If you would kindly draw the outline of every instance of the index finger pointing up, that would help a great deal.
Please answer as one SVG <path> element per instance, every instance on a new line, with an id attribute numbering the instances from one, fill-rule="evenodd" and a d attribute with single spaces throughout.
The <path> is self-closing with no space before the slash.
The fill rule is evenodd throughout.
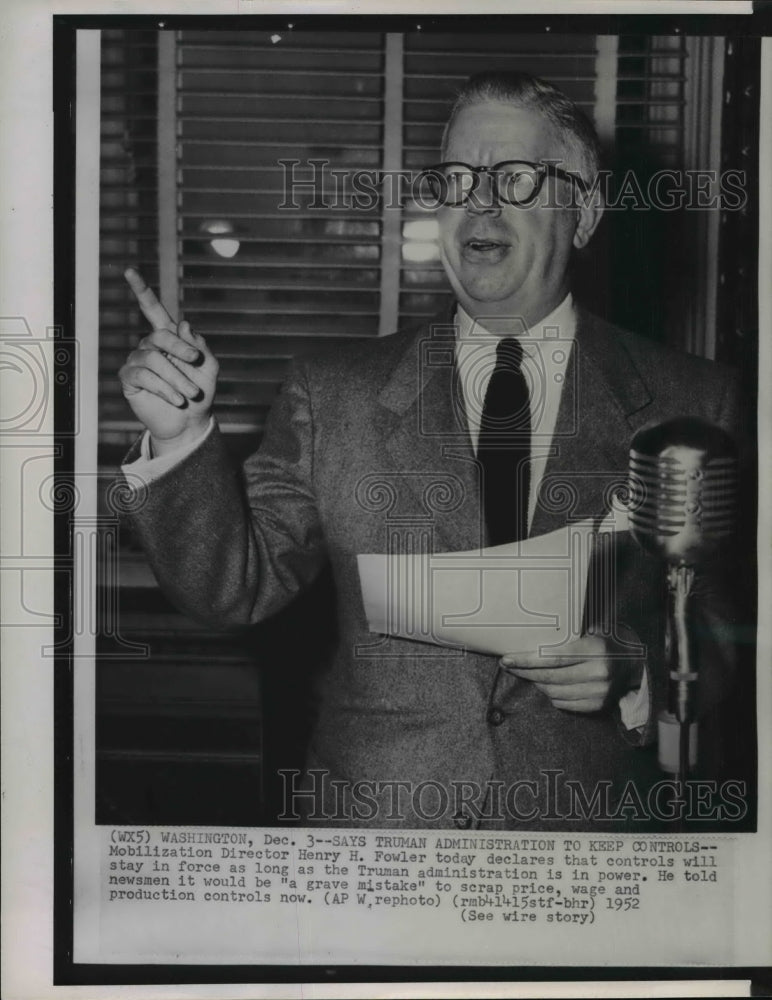
<path id="1" fill-rule="evenodd" d="M 167 329 L 175 331 L 176 325 L 165 308 L 137 270 L 130 268 L 123 273 L 136 299 L 143 314 L 155 330 Z"/>

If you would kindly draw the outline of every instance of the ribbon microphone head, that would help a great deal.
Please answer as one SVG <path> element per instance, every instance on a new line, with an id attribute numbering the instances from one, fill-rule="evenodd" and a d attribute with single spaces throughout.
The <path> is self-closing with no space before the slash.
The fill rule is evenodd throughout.
<path id="1" fill-rule="evenodd" d="M 681 417 L 642 429 L 634 437 L 631 444 L 629 470 L 630 530 L 642 548 L 666 559 L 669 564 L 695 566 L 715 557 L 736 528 L 737 506 L 737 460 L 733 439 L 720 428 L 698 418 Z"/>

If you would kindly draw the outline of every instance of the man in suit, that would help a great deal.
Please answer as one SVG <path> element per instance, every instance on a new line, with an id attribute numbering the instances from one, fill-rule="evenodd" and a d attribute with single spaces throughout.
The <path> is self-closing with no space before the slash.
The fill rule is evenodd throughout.
<path id="1" fill-rule="evenodd" d="M 520 74 L 475 77 L 458 99 L 445 132 L 442 163 L 427 175 L 437 197 L 442 261 L 457 301 L 452 312 L 434 323 L 293 366 L 270 418 L 261 448 L 239 470 L 230 464 L 211 413 L 218 365 L 206 342 L 184 322 L 175 325 L 135 271 L 126 274 L 153 329 L 119 373 L 126 398 L 148 430 L 123 467 L 149 484 L 133 522 L 163 589 L 184 612 L 217 625 L 248 626 L 281 610 L 330 566 L 336 592 L 338 640 L 331 664 L 321 680 L 317 716 L 304 777 L 288 776 L 285 814 L 324 824 L 420 827 L 570 829 L 632 825 L 643 830 L 653 821 L 650 791 L 661 777 L 648 751 L 662 699 L 661 569 L 623 536 L 591 568 L 584 634 L 556 656 L 514 655 L 498 658 L 368 633 L 357 568 L 360 553 L 409 551 L 421 538 L 435 551 L 462 550 L 543 534 L 574 519 L 605 516 L 612 491 L 625 477 L 631 435 L 649 422 L 689 413 L 731 429 L 737 420 L 734 381 L 717 365 L 665 350 L 585 313 L 574 304 L 569 287 L 570 256 L 590 242 L 603 208 L 588 192 L 598 171 L 598 143 L 591 125 L 559 90 Z M 722 628 L 730 614 L 713 581 L 702 580 L 701 698 L 705 712 L 721 697 L 731 671 L 732 651 Z M 515 415 L 503 413 L 507 398 L 524 393 Z M 599 599 L 611 580 L 612 598 Z"/>

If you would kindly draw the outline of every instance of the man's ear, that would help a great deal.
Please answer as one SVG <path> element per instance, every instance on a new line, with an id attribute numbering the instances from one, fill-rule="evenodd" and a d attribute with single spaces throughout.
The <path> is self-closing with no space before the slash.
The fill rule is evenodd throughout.
<path id="1" fill-rule="evenodd" d="M 586 247 L 593 235 L 601 219 L 605 206 L 600 193 L 596 191 L 585 201 L 580 195 L 577 209 L 578 217 L 573 239 L 573 246 L 578 249 Z"/>

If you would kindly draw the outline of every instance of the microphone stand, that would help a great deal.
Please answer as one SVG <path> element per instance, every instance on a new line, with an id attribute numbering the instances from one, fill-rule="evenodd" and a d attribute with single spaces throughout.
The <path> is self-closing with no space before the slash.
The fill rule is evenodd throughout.
<path id="1" fill-rule="evenodd" d="M 668 699 L 670 712 L 675 716 L 679 726 L 679 761 L 676 779 L 679 799 L 683 808 L 681 816 L 685 815 L 687 797 L 686 788 L 690 758 L 690 728 L 696 717 L 696 690 L 698 675 L 691 637 L 692 631 L 688 626 L 690 599 L 694 578 L 694 568 L 683 563 L 669 564 L 667 573 L 669 611 L 666 630 L 666 654 L 669 672 Z"/>

